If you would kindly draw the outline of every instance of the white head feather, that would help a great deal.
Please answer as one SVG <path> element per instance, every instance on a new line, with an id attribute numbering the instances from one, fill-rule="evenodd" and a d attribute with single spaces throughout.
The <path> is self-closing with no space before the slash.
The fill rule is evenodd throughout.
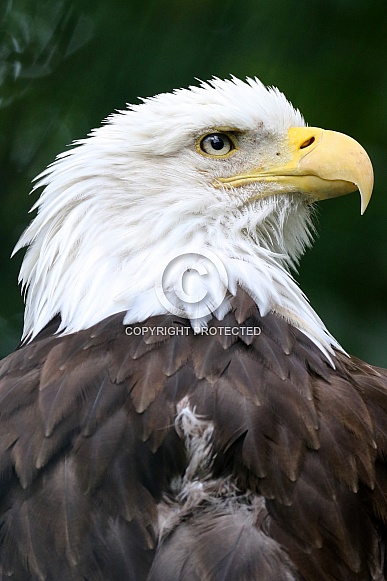
<path id="1" fill-rule="evenodd" d="M 265 88 L 258 79 L 217 80 L 149 98 L 109 117 L 107 123 L 63 154 L 39 176 L 35 188 L 45 187 L 33 209 L 38 209 L 37 216 L 22 236 L 15 250 L 29 246 L 19 274 L 26 296 L 24 338 L 32 339 L 57 314 L 61 314 L 60 332 L 69 333 L 89 327 L 114 313 L 126 311 L 125 323 L 139 322 L 152 315 L 169 312 L 158 293 L 166 261 L 178 255 L 213 257 L 225 267 L 220 285 L 212 285 L 209 307 L 221 319 L 230 307 L 224 292 L 233 294 L 239 284 L 254 298 L 262 314 L 277 312 L 306 334 L 326 353 L 338 346 L 324 326 L 287 270 L 297 260 L 311 240 L 310 206 L 301 195 L 274 195 L 251 202 L 251 191 L 268 186 L 253 184 L 233 190 L 213 187 L 214 179 L 248 169 L 263 155 L 274 155 L 291 126 L 304 126 L 303 118 L 277 89 Z M 195 148 L 201 135 L 221 127 L 233 127 L 244 134 L 244 144 L 236 154 L 222 160 L 200 155 Z M 180 307 L 193 324 L 203 325 L 209 319 L 189 305 L 183 303 Z M 191 293 L 202 292 L 194 284 Z"/>

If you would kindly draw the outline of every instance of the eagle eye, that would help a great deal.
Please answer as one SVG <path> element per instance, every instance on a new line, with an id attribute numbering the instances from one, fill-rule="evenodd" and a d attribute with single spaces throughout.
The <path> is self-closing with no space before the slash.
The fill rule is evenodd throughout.
<path id="1" fill-rule="evenodd" d="M 208 134 L 201 138 L 199 144 L 199 152 L 212 156 L 220 157 L 225 156 L 231 153 L 235 148 L 235 146 L 231 138 L 225 133 L 215 132 L 217 133 Z"/>

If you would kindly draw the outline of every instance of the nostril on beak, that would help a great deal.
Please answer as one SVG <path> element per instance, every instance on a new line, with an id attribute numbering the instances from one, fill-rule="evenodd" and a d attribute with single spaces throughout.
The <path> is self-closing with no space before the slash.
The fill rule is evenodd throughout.
<path id="1" fill-rule="evenodd" d="M 308 147 L 312 144 L 314 143 L 315 139 L 314 135 L 301 144 L 300 149 L 303 149 Z"/>

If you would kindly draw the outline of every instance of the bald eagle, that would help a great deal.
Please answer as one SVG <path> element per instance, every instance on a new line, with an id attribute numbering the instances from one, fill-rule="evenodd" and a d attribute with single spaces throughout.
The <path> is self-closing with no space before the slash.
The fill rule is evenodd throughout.
<path id="1" fill-rule="evenodd" d="M 149 98 L 112 115 L 105 124 L 58 158 L 37 179 L 36 188 L 44 188 L 34 208 L 38 212 L 15 249 L 28 247 L 20 273 L 26 304 L 22 346 L 2 361 L 0 369 L 0 578 L 27 581 L 378 581 L 386 579 L 387 467 L 387 372 L 348 356 L 316 314 L 290 273 L 313 238 L 313 203 L 360 189 L 363 213 L 371 195 L 374 174 L 368 156 L 357 142 L 342 134 L 306 126 L 302 116 L 277 89 L 264 87 L 258 79 L 239 80 L 232 77 Z"/>

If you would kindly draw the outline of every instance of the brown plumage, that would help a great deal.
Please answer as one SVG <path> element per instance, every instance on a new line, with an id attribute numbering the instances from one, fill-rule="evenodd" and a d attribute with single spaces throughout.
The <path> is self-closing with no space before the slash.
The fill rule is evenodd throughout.
<path id="1" fill-rule="evenodd" d="M 34 340 L 5 359 L 0 367 L 0 503 L 1 579 L 30 580 L 239 581 L 330 581 L 334 580 L 381 581 L 386 578 L 385 550 L 387 511 L 387 373 L 337 352 L 334 370 L 310 340 L 273 314 L 261 317 L 256 306 L 241 289 L 233 300 L 232 311 L 222 322 L 213 320 L 208 327 L 239 327 L 239 335 L 229 342 L 224 335 L 196 336 L 185 320 L 170 316 L 153 317 L 142 325 L 184 328 L 184 335 L 126 335 L 122 314 L 115 315 L 89 329 L 61 337 L 52 335 L 58 323 L 54 321 Z M 246 327 L 260 328 L 261 333 L 253 337 L 246 335 Z"/>

